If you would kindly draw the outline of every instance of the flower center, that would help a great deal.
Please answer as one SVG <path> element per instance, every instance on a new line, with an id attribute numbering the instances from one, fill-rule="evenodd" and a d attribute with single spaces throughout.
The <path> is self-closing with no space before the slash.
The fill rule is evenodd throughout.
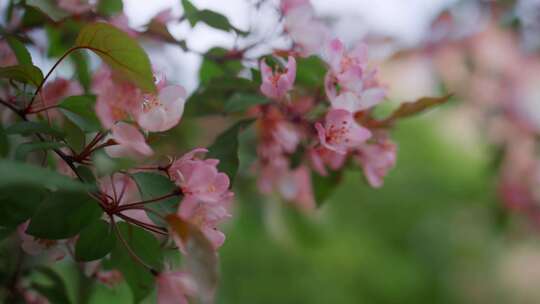
<path id="1" fill-rule="evenodd" d="M 158 98 L 156 96 L 150 95 L 149 96 L 145 96 L 142 105 L 143 111 L 146 113 L 157 107 L 161 106 L 162 105 Z"/>

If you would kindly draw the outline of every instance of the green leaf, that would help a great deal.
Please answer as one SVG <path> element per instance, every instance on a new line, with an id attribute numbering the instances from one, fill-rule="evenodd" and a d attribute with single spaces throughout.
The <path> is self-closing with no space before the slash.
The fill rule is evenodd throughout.
<path id="1" fill-rule="evenodd" d="M 132 159 L 126 158 L 112 158 L 107 155 L 102 149 L 92 154 L 92 160 L 96 170 L 98 176 L 104 176 L 109 175 L 114 172 L 121 170 L 126 170 L 132 168 L 136 163 Z"/>
<path id="2" fill-rule="evenodd" d="M 185 115 L 190 116 L 201 116 L 215 114 L 225 114 L 224 110 L 225 100 L 229 99 L 234 94 L 240 92 L 247 92 L 255 93 L 258 89 L 254 83 L 247 79 L 236 77 L 219 77 L 211 79 L 207 84 L 201 85 L 188 99 L 188 105 L 186 109 Z"/>
<path id="3" fill-rule="evenodd" d="M 34 289 L 48 299 L 50 303 L 66 304 L 70 304 L 71 302 L 69 299 L 67 290 L 64 282 L 61 276 L 57 273 L 49 268 L 44 268 L 42 267 L 35 270 L 37 274 L 37 279 L 36 276 L 31 284 L 31 288 Z"/>
<path id="4" fill-rule="evenodd" d="M 20 185 L 17 186 L 0 188 L 0 214 L 2 215 L 0 218 L 0 226 L 7 227 L 15 227 L 22 223 L 31 217 L 37 209 L 44 195 L 44 191 L 40 189 L 35 189 Z"/>
<path id="5" fill-rule="evenodd" d="M 177 190 L 177 186 L 166 177 L 159 174 L 147 172 L 140 172 L 131 175 L 137 184 L 143 200 L 147 200 L 163 196 L 171 193 Z M 181 196 L 175 196 L 170 198 L 153 203 L 148 204 L 147 208 L 154 210 L 160 214 L 166 215 L 171 213 L 175 213 L 178 207 L 178 204 L 181 199 Z M 151 212 L 146 213 L 152 221 L 159 225 L 165 226 L 165 222 L 160 218 Z"/>
<path id="6" fill-rule="evenodd" d="M 120 270 L 131 289 L 133 294 L 135 303 L 139 302 L 151 293 L 155 285 L 155 278 L 148 270 L 138 263 L 133 260 L 126 250 L 121 241 L 117 241 L 115 246 L 111 254 L 111 267 Z M 162 257 L 162 250 L 157 240 L 148 232 L 138 227 L 122 222 L 117 224 L 120 233 L 134 253 L 146 263 L 157 270 L 161 269 Z"/>
<path id="7" fill-rule="evenodd" d="M 156 92 L 151 65 L 148 56 L 135 39 L 131 38 L 128 34 L 109 24 L 101 22 L 97 22 L 86 25 L 81 31 L 76 40 L 76 46 L 89 49 L 95 53 L 120 75 L 138 86 L 144 91 L 152 93 Z"/>
<path id="8" fill-rule="evenodd" d="M 42 122 L 22 121 L 23 122 L 18 122 L 8 127 L 5 131 L 6 134 L 17 134 L 25 136 L 34 135 L 32 134 L 39 133 L 51 135 L 57 138 L 62 138 L 66 135 L 62 131 L 46 124 Z"/>
<path id="9" fill-rule="evenodd" d="M 93 95 L 81 95 L 77 96 L 72 96 L 68 97 L 57 105 L 63 110 L 61 110 L 64 115 L 84 132 L 93 132 L 101 130 L 101 125 L 95 113 L 95 103 L 96 97 Z"/>
<path id="10" fill-rule="evenodd" d="M 90 189 L 88 186 L 69 178 L 54 171 L 40 167 L 28 164 L 10 160 L 0 159 L 0 187 L 8 187 L 22 185 L 31 186 L 35 188 L 48 189 L 56 189 L 85 192 Z"/>
<path id="11" fill-rule="evenodd" d="M 0 67 L 0 78 L 4 78 L 11 79 L 24 83 L 29 83 L 34 85 L 38 87 L 43 80 L 43 75 L 41 71 L 38 67 L 31 65 L 16 65 L 14 66 Z"/>
<path id="12" fill-rule="evenodd" d="M 14 53 L 17 59 L 19 65 L 28 65 L 32 66 L 33 65 L 30 53 L 29 53 L 24 44 L 20 41 L 14 36 L 10 35 L 6 36 L 6 40 Z"/>
<path id="13" fill-rule="evenodd" d="M 39 238 L 52 239 L 63 239 L 72 237 L 81 232 L 81 230 L 100 217 L 103 213 L 98 203 L 86 193 L 57 191 L 50 194 L 43 202 L 32 217 L 26 233 Z"/>
<path id="14" fill-rule="evenodd" d="M 80 52 L 76 52 L 72 54 L 71 59 L 73 63 L 77 77 L 78 81 L 80 82 L 84 89 L 87 94 L 90 90 L 91 78 L 89 63 L 89 56 L 85 53 Z"/>
<path id="15" fill-rule="evenodd" d="M 75 256 L 78 261 L 91 261 L 99 259 L 108 254 L 114 247 L 116 238 L 109 224 L 102 220 L 97 220 L 82 230 L 77 241 L 75 248 Z"/>
<path id="16" fill-rule="evenodd" d="M 322 60 L 315 55 L 305 58 L 297 58 L 297 66 L 296 83 L 309 87 L 316 87 L 324 85 L 324 78 L 327 70 L 326 66 Z"/>
<path id="17" fill-rule="evenodd" d="M 231 180 L 231 185 L 235 178 L 239 164 L 239 133 L 250 125 L 254 120 L 244 120 L 235 124 L 227 130 L 218 136 L 212 145 L 207 149 L 209 150 L 208 155 L 209 158 L 215 158 L 220 160 L 218 167 L 219 170 L 227 174 Z"/>
<path id="18" fill-rule="evenodd" d="M 15 159 L 20 161 L 24 161 L 29 153 L 39 150 L 45 151 L 59 148 L 65 146 L 65 144 L 57 142 L 30 142 L 26 143 L 23 143 L 18 146 L 15 152 Z"/>
<path id="19" fill-rule="evenodd" d="M 99 2 L 97 8 L 98 13 L 104 15 L 109 16 L 113 16 L 118 14 L 122 12 L 123 8 L 123 4 L 122 0 L 99 0 Z"/>
<path id="20" fill-rule="evenodd" d="M 0 125 L 0 156 L 3 157 L 7 156 L 9 152 L 9 140 L 6 133 L 5 129 L 3 127 L 1 123 Z"/>
<path id="21" fill-rule="evenodd" d="M 40 10 L 36 8 L 31 6 L 27 6 L 26 8 L 25 6 L 24 14 L 22 18 L 21 25 L 25 28 L 29 28 L 41 26 L 52 20 L 47 15 Z"/>
<path id="22" fill-rule="evenodd" d="M 267 104 L 270 100 L 260 95 L 247 93 L 236 93 L 230 97 L 226 102 L 224 107 L 224 111 L 228 113 L 244 111 L 255 105 Z"/>
<path id="23" fill-rule="evenodd" d="M 54 21 L 58 21 L 65 18 L 70 15 L 68 13 L 58 8 L 58 6 L 53 1 L 49 0 L 26 0 L 26 5 L 34 7 L 46 15 Z"/>
<path id="24" fill-rule="evenodd" d="M 232 25 L 229 21 L 228 18 L 221 14 L 207 9 L 203 9 L 197 13 L 197 20 L 203 22 L 212 27 L 220 30 L 227 31 L 233 30 L 240 35 L 247 35 L 247 32 L 241 30 Z"/>
<path id="25" fill-rule="evenodd" d="M 184 14 L 190 23 L 190 24 L 193 28 L 197 22 L 196 15 L 197 15 L 198 9 L 188 0 L 181 0 L 181 3 L 184 10 Z"/>
<path id="26" fill-rule="evenodd" d="M 341 172 L 334 171 L 330 171 L 327 176 L 322 176 L 314 172 L 313 172 L 311 177 L 313 190 L 316 203 L 318 207 L 322 206 L 326 200 L 330 197 L 335 190 L 339 184 L 341 180 Z"/>

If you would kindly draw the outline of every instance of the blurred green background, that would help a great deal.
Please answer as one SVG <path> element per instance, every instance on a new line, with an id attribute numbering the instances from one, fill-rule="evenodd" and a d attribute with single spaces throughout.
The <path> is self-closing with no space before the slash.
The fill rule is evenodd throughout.
<path id="1" fill-rule="evenodd" d="M 227 240 L 220 252 L 222 274 L 217 303 L 479 303 L 537 303 L 540 295 L 535 285 L 540 277 L 540 247 L 523 219 L 518 216 L 509 216 L 496 198 L 495 173 L 489 147 L 479 142 L 465 146 L 459 138 L 450 136 L 448 116 L 459 104 L 453 103 L 425 115 L 401 122 L 393 135 L 399 145 L 398 165 L 389 175 L 382 189 L 375 190 L 367 187 L 360 170 L 348 171 L 342 184 L 320 210 L 310 216 L 301 215 L 285 203 L 258 195 L 246 180 L 236 183 L 237 198 L 234 220 L 226 226 Z M 129 303 L 131 295 L 125 283 L 113 289 L 98 285 L 90 303 Z M 63 274 L 69 289 L 73 282 L 73 265 L 61 263 L 55 267 Z M 146 301 L 153 304 L 155 295 Z"/>

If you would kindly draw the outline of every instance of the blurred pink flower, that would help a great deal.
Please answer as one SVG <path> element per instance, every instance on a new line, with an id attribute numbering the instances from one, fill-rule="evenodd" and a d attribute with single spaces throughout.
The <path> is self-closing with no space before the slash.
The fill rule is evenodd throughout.
<path id="1" fill-rule="evenodd" d="M 311 181 L 310 171 L 308 167 L 304 166 L 301 166 L 296 169 L 285 174 L 278 182 L 278 189 L 283 198 L 292 203 L 303 211 L 310 211 L 315 209 L 315 201 Z"/>
<path id="2" fill-rule="evenodd" d="M 143 135 L 136 127 L 130 124 L 122 122 L 120 122 L 111 127 L 111 134 L 110 138 L 116 142 L 116 145 L 109 146 L 105 147 L 105 151 L 112 157 L 124 157 L 122 156 L 134 157 L 149 156 L 153 154 L 151 147 L 147 144 Z"/>
<path id="3" fill-rule="evenodd" d="M 323 146 L 319 146 L 309 150 L 308 156 L 313 168 L 319 175 L 326 176 L 328 175 L 327 166 L 332 170 L 338 170 L 344 165 L 346 158 L 346 154 L 341 154 L 327 148 Z"/>
<path id="4" fill-rule="evenodd" d="M 281 72 L 277 71 L 273 72 L 271 68 L 267 65 L 265 61 L 261 61 L 260 67 L 262 76 L 262 84 L 260 88 L 261 92 L 266 96 L 271 99 L 278 100 L 282 99 L 293 87 L 296 75 L 296 62 L 293 56 L 289 56 L 285 71 Z"/>
<path id="5" fill-rule="evenodd" d="M 40 239 L 28 234 L 26 234 L 26 230 L 29 224 L 29 220 L 17 226 L 17 232 L 19 237 L 21 241 L 21 247 L 26 254 L 33 255 L 42 255 L 46 256 L 49 260 L 54 261 L 58 261 L 63 259 L 67 255 L 65 247 L 66 240 L 61 240 L 63 241 L 56 240 Z"/>
<path id="6" fill-rule="evenodd" d="M 281 8 L 285 15 L 284 18 L 284 28 L 294 43 L 296 48 L 300 53 L 300 55 L 305 57 L 320 53 L 325 42 L 329 36 L 329 30 L 322 22 L 315 17 L 315 13 L 309 1 L 301 1 L 283 1 Z"/>
<path id="7" fill-rule="evenodd" d="M 195 158 L 195 154 L 207 152 L 206 149 L 197 148 L 193 150 L 174 162 L 169 169 L 169 175 L 181 189 L 185 198 L 210 203 L 216 203 L 227 200 L 234 194 L 229 191 L 230 181 L 228 176 L 224 173 L 218 171 L 217 166 L 220 160 L 214 159 L 209 159 L 203 160 Z"/>
<path id="8" fill-rule="evenodd" d="M 321 145 L 340 154 L 346 154 L 351 149 L 357 147 L 371 137 L 371 132 L 367 129 L 361 126 L 355 121 L 352 113 L 341 109 L 333 109 L 327 113 L 324 126 L 320 123 L 316 123 L 315 127 L 317 131 Z"/>
<path id="9" fill-rule="evenodd" d="M 1 42 L 0 40 L 0 67 L 10 66 L 15 65 L 17 65 L 18 62 L 14 52 L 12 50 L 6 40 L 2 40 Z"/>
<path id="10" fill-rule="evenodd" d="M 137 122 L 141 128 L 151 132 L 160 132 L 168 130 L 172 128 L 178 124 L 182 116 L 184 109 L 186 93 L 183 87 L 176 85 L 171 85 L 160 90 L 157 96 L 154 96 L 149 94 L 144 97 L 144 101 L 142 104 L 142 109 L 139 110 L 136 115 Z"/>
<path id="11" fill-rule="evenodd" d="M 157 295 L 157 304 L 188 304 L 187 296 L 195 294 L 196 288 L 195 283 L 187 273 L 178 271 L 166 271 L 156 275 Z"/>
<path id="12" fill-rule="evenodd" d="M 58 7 L 70 13 L 75 14 L 82 14 L 93 9 L 95 6 L 96 1 L 84 0 L 57 0 Z"/>
<path id="13" fill-rule="evenodd" d="M 387 139 L 384 139 L 376 143 L 372 143 L 361 145 L 358 149 L 355 155 L 357 161 L 359 162 L 363 169 L 364 174 L 369 184 L 373 187 L 378 188 L 382 186 L 384 181 L 384 178 L 389 170 L 395 166 L 396 161 L 397 145 Z"/>
<path id="14" fill-rule="evenodd" d="M 63 78 L 57 78 L 52 81 L 47 83 L 43 88 L 39 97 L 41 97 L 41 103 L 43 107 L 48 107 L 56 105 L 64 98 L 74 95 L 79 95 L 83 93 L 83 90 L 79 83 L 75 81 L 71 81 Z M 56 121 L 61 120 L 63 117 L 59 111 L 55 109 L 50 109 L 45 112 L 51 120 Z"/>

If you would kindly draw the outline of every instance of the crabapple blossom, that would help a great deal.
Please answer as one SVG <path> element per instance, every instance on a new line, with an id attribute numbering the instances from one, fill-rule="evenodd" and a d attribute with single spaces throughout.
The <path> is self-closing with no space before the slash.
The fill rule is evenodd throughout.
<path id="1" fill-rule="evenodd" d="M 110 138 L 116 142 L 116 145 L 105 147 L 105 151 L 112 157 L 121 157 L 125 156 L 134 157 L 149 156 L 153 154 L 153 150 L 146 142 L 143 134 L 134 126 L 130 124 L 122 122 L 120 122 L 111 127 L 111 134 Z"/>
<path id="2" fill-rule="evenodd" d="M 0 67 L 11 66 L 16 65 L 17 63 L 17 59 L 14 53 L 9 45 L 6 40 L 2 40 L 1 42 L 0 40 Z"/>
<path id="3" fill-rule="evenodd" d="M 110 204 L 115 203 L 119 206 L 129 203 L 140 201 L 141 199 L 137 185 L 133 179 L 128 174 L 115 174 L 117 175 L 108 176 L 101 178 L 98 182 L 100 189 L 107 197 Z M 122 214 L 129 217 L 144 223 L 152 223 L 143 209 L 129 209 L 122 211 Z"/>
<path id="4" fill-rule="evenodd" d="M 215 251 L 222 246 L 225 240 L 225 234 L 218 230 L 218 225 L 225 220 L 230 219 L 229 207 L 232 197 L 232 195 L 219 201 L 213 202 L 205 202 L 197 199 L 197 197 L 189 196 L 183 199 L 177 213 L 181 218 L 189 222 L 200 230 L 210 242 Z"/>
<path id="5" fill-rule="evenodd" d="M 70 13 L 75 14 L 82 14 L 87 12 L 91 10 L 95 7 L 96 1 L 88 0 L 57 0 L 58 7 Z"/>
<path id="6" fill-rule="evenodd" d="M 167 86 L 160 90 L 157 96 L 149 94 L 146 95 L 142 104 L 142 108 L 136 115 L 137 122 L 141 128 L 147 131 L 154 132 L 162 132 L 170 129 L 178 124 L 183 114 L 185 101 L 186 93 L 183 87 L 176 85 L 170 85 L 172 86 Z"/>
<path id="7" fill-rule="evenodd" d="M 340 154 L 345 154 L 351 149 L 357 147 L 371 137 L 371 132 L 367 129 L 361 126 L 355 121 L 352 113 L 341 109 L 333 109 L 327 113 L 324 126 L 320 123 L 316 123 L 315 127 L 317 131 L 321 145 Z"/>
<path id="8" fill-rule="evenodd" d="M 262 93 L 266 96 L 271 99 L 278 100 L 282 99 L 293 86 L 295 80 L 296 74 L 296 62 L 293 56 L 289 56 L 284 72 L 274 71 L 267 65 L 265 61 L 261 61 L 260 67 L 262 76 L 262 83 L 260 89 Z"/>
<path id="9" fill-rule="evenodd" d="M 17 226 L 17 232 L 19 237 L 21 241 L 21 247 L 23 251 L 30 255 L 45 255 L 49 260 L 54 261 L 58 261 L 63 259 L 67 254 L 65 249 L 63 245 L 68 245 L 64 241 L 41 239 L 35 237 L 27 234 L 26 230 L 29 224 L 29 220 Z"/>
<path id="10" fill-rule="evenodd" d="M 62 78 L 58 78 L 48 83 L 43 87 L 41 95 L 40 95 L 43 107 L 51 107 L 57 105 L 63 98 L 74 95 L 79 95 L 83 93 L 83 90 L 79 83 Z M 61 113 L 55 109 L 51 109 L 46 111 L 47 116 L 51 119 L 55 121 L 61 120 L 63 117 Z"/>
<path id="11" fill-rule="evenodd" d="M 323 146 L 319 146 L 309 149 L 308 156 L 313 168 L 319 175 L 324 176 L 328 175 L 327 167 L 334 171 L 338 170 L 343 167 L 346 160 L 347 155 L 339 153 L 333 150 L 331 150 Z"/>
<path id="12" fill-rule="evenodd" d="M 304 211 L 310 211 L 315 209 L 315 201 L 313 193 L 309 168 L 305 166 L 301 166 L 296 169 L 285 174 L 278 182 L 278 189 L 283 198 L 291 202 Z"/>
<path id="13" fill-rule="evenodd" d="M 368 182 L 372 187 L 379 188 L 383 185 L 383 179 L 390 169 L 395 166 L 396 158 L 397 146 L 388 139 L 382 139 L 375 143 L 367 143 L 360 146 L 355 153 L 355 157 L 362 167 L 365 176 Z"/>
<path id="14" fill-rule="evenodd" d="M 224 173 L 218 171 L 217 166 L 220 160 L 214 159 L 207 159 L 203 160 L 195 158 L 196 154 L 201 153 L 206 153 L 207 149 L 197 148 L 188 153 L 179 159 L 173 162 L 168 171 L 170 176 L 180 188 L 186 199 L 196 199 L 194 200 L 210 203 L 215 203 L 227 200 L 234 195 L 229 190 L 230 182 L 229 177 Z"/>
<path id="15" fill-rule="evenodd" d="M 329 29 L 319 20 L 315 16 L 314 10 L 309 1 L 300 0 L 286 1 L 287 0 L 281 2 L 281 10 L 284 15 L 284 28 L 294 43 L 296 47 L 302 56 L 307 56 L 320 53 L 321 47 L 329 37 Z"/>
<path id="16" fill-rule="evenodd" d="M 156 277 L 157 289 L 157 304 L 188 304 L 187 296 L 195 294 L 196 288 L 195 284 L 188 273 L 179 271 L 167 271 L 159 273 Z"/>

